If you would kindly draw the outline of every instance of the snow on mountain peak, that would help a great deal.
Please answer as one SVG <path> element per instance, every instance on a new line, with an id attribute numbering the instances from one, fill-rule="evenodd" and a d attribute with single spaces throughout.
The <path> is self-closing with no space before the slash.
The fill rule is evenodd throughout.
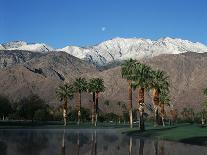
<path id="1" fill-rule="evenodd" d="M 122 38 L 118 37 L 110 40 L 107 40 L 96 45 L 88 47 L 68 46 L 58 49 L 54 49 L 50 47 L 45 44 L 40 43 L 32 44 L 27 44 L 26 42 L 20 41 L 11 42 L 6 44 L 0 44 L 0 50 L 24 50 L 40 52 L 57 51 L 63 51 L 81 59 L 83 59 L 98 66 L 103 66 L 113 62 L 125 60 L 131 58 L 138 59 L 136 60 L 142 59 L 151 58 L 149 57 L 157 56 L 161 54 L 178 54 L 188 52 L 193 52 L 202 53 L 207 52 L 207 47 L 203 44 L 197 42 L 195 43 L 187 40 L 183 40 L 178 38 L 173 38 L 167 37 L 156 40 L 145 39 L 141 38 Z"/>
<path id="2" fill-rule="evenodd" d="M 39 43 L 29 44 L 23 41 L 14 41 L 0 45 L 0 50 L 25 50 L 35 52 L 44 52 L 42 53 L 46 52 L 54 50 L 54 49 L 46 45 L 47 44 Z M 4 48 L 1 48 L 2 47 Z"/>
<path id="3" fill-rule="evenodd" d="M 67 46 L 67 48 L 60 49 L 58 50 L 64 51 L 70 54 L 93 63 L 98 66 L 102 66 L 112 62 L 125 60 L 131 58 L 137 59 L 138 60 L 144 58 L 148 58 L 162 54 L 178 54 L 188 52 L 193 52 L 202 53 L 207 52 L 207 47 L 204 45 L 200 43 L 194 43 L 190 41 L 177 38 L 172 38 L 168 37 L 157 39 L 159 40 L 154 40 L 139 38 L 122 38 L 118 37 L 113 39 L 105 41 L 97 45 L 86 48 L 81 48 L 73 46 Z"/>
<path id="4" fill-rule="evenodd" d="M 27 43 L 23 41 L 14 41 L 7 43 L 1 45 L 6 49 L 17 48 L 18 48 L 22 46 L 27 45 Z"/>

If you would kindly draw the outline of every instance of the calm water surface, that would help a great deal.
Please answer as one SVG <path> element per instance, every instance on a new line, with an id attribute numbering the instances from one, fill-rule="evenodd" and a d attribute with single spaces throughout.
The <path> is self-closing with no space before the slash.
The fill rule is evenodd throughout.
<path id="1" fill-rule="evenodd" d="M 75 129 L 53 129 L 49 130 L 47 129 L 43 129 L 39 130 L 35 129 L 36 130 L 0 130 L 0 155 L 207 155 L 207 147 L 205 147 L 173 142 L 144 139 L 135 139 L 122 134 L 117 133 L 115 130 L 109 129 L 91 130 L 93 129 L 83 129 L 79 130 Z"/>

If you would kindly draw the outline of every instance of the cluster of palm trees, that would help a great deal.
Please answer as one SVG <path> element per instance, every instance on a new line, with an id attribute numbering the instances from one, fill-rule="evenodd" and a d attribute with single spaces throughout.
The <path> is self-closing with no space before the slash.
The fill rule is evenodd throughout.
<path id="1" fill-rule="evenodd" d="M 75 92 L 77 95 L 77 100 L 76 98 L 77 104 L 76 103 L 77 112 L 77 116 L 78 120 L 77 122 L 78 126 L 80 124 L 81 116 L 81 96 L 82 92 L 87 92 L 92 93 L 93 99 L 92 118 L 92 125 L 93 123 L 96 127 L 97 122 L 98 112 L 98 106 L 99 94 L 105 90 L 104 82 L 103 79 L 99 78 L 93 78 L 88 81 L 84 78 L 80 78 L 82 77 L 78 78 L 72 84 L 66 83 L 63 85 L 61 85 L 57 88 L 56 93 L 58 100 L 64 102 L 63 107 L 63 112 L 64 124 L 66 127 L 67 123 L 67 117 L 68 111 L 67 113 L 68 106 L 67 108 L 68 100 L 73 100 Z"/>
<path id="2" fill-rule="evenodd" d="M 164 122 L 165 112 L 164 105 L 169 104 L 170 99 L 169 94 L 169 82 L 168 77 L 165 72 L 164 72 L 160 70 L 153 70 L 150 66 L 143 64 L 140 63 L 135 60 L 131 59 L 125 61 L 122 65 L 122 71 L 121 69 L 122 77 L 125 78 L 128 82 L 128 108 L 130 121 L 130 125 L 131 129 L 133 127 L 132 108 L 132 89 L 137 89 L 137 95 L 138 93 L 137 100 L 137 108 L 139 115 L 139 123 L 140 131 L 144 131 L 145 130 L 144 119 L 145 107 L 146 105 L 144 100 L 145 98 L 145 91 L 147 90 L 151 90 L 152 92 L 152 100 L 154 108 L 154 112 L 155 126 L 160 125 L 160 120 L 162 120 L 163 127 L 165 125 Z"/>

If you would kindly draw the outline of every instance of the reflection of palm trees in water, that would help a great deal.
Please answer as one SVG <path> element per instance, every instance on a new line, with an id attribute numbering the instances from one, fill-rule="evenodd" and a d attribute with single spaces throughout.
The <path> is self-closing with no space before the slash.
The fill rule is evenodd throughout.
<path id="1" fill-rule="evenodd" d="M 65 155 L 65 129 L 64 129 L 62 137 L 62 141 L 61 150 L 61 155 Z"/>
<path id="2" fill-rule="evenodd" d="M 61 155 L 65 155 L 65 129 L 64 129 L 62 137 L 62 141 L 61 150 Z M 77 136 L 77 140 L 76 144 L 77 146 L 77 155 L 81 154 L 80 153 L 80 134 L 78 130 Z"/>
<path id="3" fill-rule="evenodd" d="M 129 142 L 129 155 L 132 155 L 132 137 L 130 135 Z"/>
<path id="4" fill-rule="evenodd" d="M 139 150 L 139 155 L 144 155 L 144 139 L 140 138 L 139 141 L 140 139 Z M 131 136 L 130 135 L 129 142 L 129 155 L 133 155 L 132 154 L 133 140 Z"/>
<path id="5" fill-rule="evenodd" d="M 92 134 L 92 144 L 91 155 L 97 155 L 97 139 L 96 130 L 94 130 L 94 132 Z"/>
<path id="6" fill-rule="evenodd" d="M 139 155 L 144 155 L 144 139 L 140 138 L 140 142 L 139 151 Z"/>
<path id="7" fill-rule="evenodd" d="M 154 154 L 157 155 L 158 155 L 158 140 L 154 140 L 154 152 L 155 150 Z"/>
<path id="8" fill-rule="evenodd" d="M 161 142 L 157 140 L 155 140 L 154 143 L 154 150 L 155 150 L 154 154 L 157 155 L 164 155 L 164 143 L 162 140 Z"/>
<path id="9" fill-rule="evenodd" d="M 163 141 L 161 142 L 160 143 L 159 147 L 160 149 L 159 155 L 164 155 L 164 142 Z"/>
<path id="10" fill-rule="evenodd" d="M 79 155 L 80 149 L 80 135 L 78 130 L 77 137 L 77 155 Z"/>

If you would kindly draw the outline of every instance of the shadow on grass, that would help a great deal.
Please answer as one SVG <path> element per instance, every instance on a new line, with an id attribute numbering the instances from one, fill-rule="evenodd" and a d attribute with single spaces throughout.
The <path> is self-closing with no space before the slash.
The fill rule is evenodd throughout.
<path id="1" fill-rule="evenodd" d="M 193 137 L 179 140 L 181 141 L 178 142 L 180 142 L 188 144 L 198 145 L 207 146 L 207 136 L 203 137 Z"/>

